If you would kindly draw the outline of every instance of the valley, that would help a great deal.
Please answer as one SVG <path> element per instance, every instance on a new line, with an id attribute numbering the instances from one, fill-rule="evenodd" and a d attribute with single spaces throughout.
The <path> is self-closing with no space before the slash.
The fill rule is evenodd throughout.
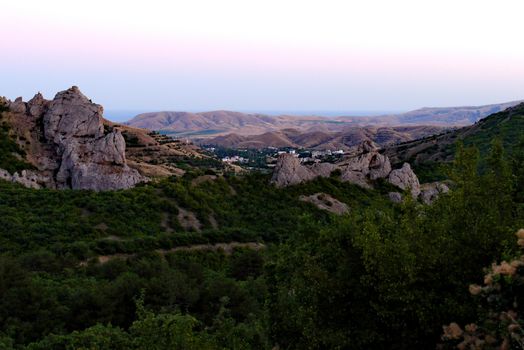
<path id="1" fill-rule="evenodd" d="M 469 293 L 480 288 L 487 298 L 505 288 L 520 288 L 520 242 L 524 220 L 524 149 L 522 141 L 524 110 L 520 104 L 465 126 L 362 126 L 341 130 L 304 132 L 286 128 L 259 135 L 227 135 L 214 138 L 224 143 L 201 147 L 188 140 L 105 120 L 102 108 L 73 87 L 48 100 L 38 95 L 29 102 L 1 100 L 0 159 L 0 346 L 6 349 L 63 349 L 88 347 L 98 349 L 218 349 L 431 348 L 469 341 L 453 332 L 466 321 L 485 325 L 486 333 L 474 333 L 474 337 L 492 336 L 499 345 L 509 336 L 503 331 L 490 329 L 490 320 L 483 317 L 486 306 Z M 508 293 L 492 312 L 521 308 Z"/>

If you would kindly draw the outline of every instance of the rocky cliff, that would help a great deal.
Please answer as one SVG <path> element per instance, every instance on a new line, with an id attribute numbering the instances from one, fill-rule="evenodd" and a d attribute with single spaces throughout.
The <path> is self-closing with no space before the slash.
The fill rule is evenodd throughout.
<path id="1" fill-rule="evenodd" d="M 374 180 L 383 179 L 400 189 L 410 192 L 413 198 L 421 198 L 424 203 L 429 204 L 441 193 L 447 192 L 447 187 L 435 184 L 421 188 L 418 178 L 407 162 L 399 169 L 393 169 L 387 155 L 381 154 L 377 146 L 371 142 L 365 141 L 351 153 L 347 154 L 339 161 L 335 163 L 318 163 L 311 165 L 303 165 L 298 158 L 291 154 L 284 154 L 280 155 L 274 170 L 271 181 L 278 187 L 284 187 L 312 180 L 317 177 L 329 177 L 336 170 L 340 172 L 340 179 L 366 188 L 372 188 Z M 400 193 L 395 197 L 395 201 L 401 201 Z"/>
<path id="2" fill-rule="evenodd" d="M 141 182 L 148 181 L 147 177 L 143 176 L 135 169 L 130 168 L 127 164 L 125 155 L 126 143 L 119 128 L 104 126 L 103 107 L 94 103 L 81 93 L 77 86 L 58 93 L 52 101 L 47 100 L 39 93 L 26 103 L 20 97 L 13 102 L 3 99 L 9 110 L 2 116 L 16 135 L 20 145 L 26 153 L 26 160 L 37 169 L 13 174 L 4 171 L 0 172 L 2 178 L 21 183 L 29 187 L 63 188 L 97 190 L 110 190 L 130 188 Z"/>

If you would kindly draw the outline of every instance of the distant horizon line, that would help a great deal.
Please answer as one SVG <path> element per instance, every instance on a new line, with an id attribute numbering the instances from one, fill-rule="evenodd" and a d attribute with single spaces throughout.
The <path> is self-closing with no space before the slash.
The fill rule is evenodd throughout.
<path id="1" fill-rule="evenodd" d="M 469 108 L 484 107 L 503 104 L 520 103 L 524 102 L 524 98 L 516 100 L 504 102 L 475 105 L 443 106 L 424 106 L 411 109 L 393 110 L 369 110 L 361 109 L 349 110 L 343 109 L 331 110 L 315 109 L 311 110 L 307 109 L 303 110 L 283 109 L 253 110 L 255 109 L 167 109 L 155 110 L 138 108 L 136 109 L 108 109 L 104 111 L 104 117 L 111 120 L 119 122 L 127 122 L 138 115 L 148 113 L 176 112 L 199 113 L 204 113 L 221 111 L 245 113 L 248 114 L 261 114 L 271 116 L 280 116 L 282 115 L 304 117 L 308 116 L 321 117 L 376 117 L 406 113 L 422 109 L 443 108 Z"/>

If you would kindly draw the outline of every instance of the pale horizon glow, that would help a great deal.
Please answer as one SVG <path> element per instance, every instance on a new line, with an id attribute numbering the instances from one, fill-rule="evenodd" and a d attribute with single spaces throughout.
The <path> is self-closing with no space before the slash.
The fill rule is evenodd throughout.
<path id="1" fill-rule="evenodd" d="M 423 1 L 406 0 L 394 1 L 275 1 L 200 0 L 190 1 L 85 1 L 1 1 L 3 17 L 0 26 L 2 35 L 0 95 L 29 99 L 39 90 L 48 98 L 72 85 L 78 85 L 86 95 L 109 110 L 242 110 L 349 111 L 408 110 L 426 106 L 480 105 L 524 99 L 524 47 L 521 43 L 523 2 L 514 0 L 500 2 L 463 0 Z"/>

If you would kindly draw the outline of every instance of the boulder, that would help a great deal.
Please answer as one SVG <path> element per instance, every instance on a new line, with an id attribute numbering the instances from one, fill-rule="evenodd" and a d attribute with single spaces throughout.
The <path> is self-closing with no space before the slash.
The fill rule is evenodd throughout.
<path id="1" fill-rule="evenodd" d="M 366 174 L 362 172 L 350 170 L 346 168 L 342 173 L 340 178 L 344 182 L 348 182 L 354 184 L 355 184 L 364 188 L 372 188 L 371 184 L 367 181 Z"/>
<path id="2" fill-rule="evenodd" d="M 441 194 L 449 193 L 449 187 L 445 183 L 441 182 L 435 182 L 431 183 L 421 184 L 421 192 L 419 197 L 423 203 L 429 205 L 433 203 Z"/>
<path id="3" fill-rule="evenodd" d="M 284 153 L 279 156 L 272 176 L 271 182 L 275 184 L 278 187 L 284 187 L 297 184 L 314 179 L 316 177 L 314 172 L 308 167 L 301 164 L 298 158 L 291 154 Z"/>
<path id="4" fill-rule="evenodd" d="M 420 193 L 420 184 L 418 179 L 416 175 L 413 171 L 408 163 L 404 163 L 402 167 L 403 168 L 392 170 L 388 177 L 388 181 L 395 186 L 403 190 L 409 190 L 414 198 L 417 198 Z"/>
<path id="5" fill-rule="evenodd" d="M 386 178 L 391 171 L 391 164 L 389 158 L 385 155 L 378 153 L 374 153 L 370 158 L 368 167 L 369 169 L 369 179 L 374 180 L 381 178 Z"/>
<path id="6" fill-rule="evenodd" d="M 388 196 L 391 202 L 396 203 L 398 204 L 402 202 L 403 198 L 402 199 L 402 194 L 398 192 L 390 192 L 389 191 Z"/>

